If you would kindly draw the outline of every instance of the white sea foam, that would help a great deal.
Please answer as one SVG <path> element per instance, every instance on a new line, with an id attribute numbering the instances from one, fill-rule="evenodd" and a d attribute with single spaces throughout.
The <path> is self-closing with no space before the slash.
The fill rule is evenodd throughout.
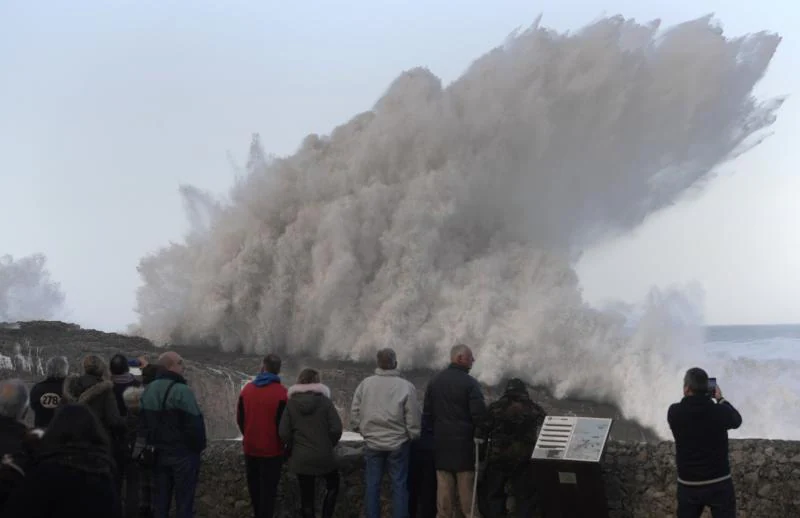
<path id="1" fill-rule="evenodd" d="M 370 112 L 359 115 L 327 136 L 308 135 L 294 156 L 269 160 L 255 139 L 245 175 L 222 201 L 193 188 L 182 189 L 194 228 L 186 239 L 142 259 L 138 308 L 142 333 L 158 342 L 212 343 L 225 350 L 306 352 L 325 357 L 371 360 L 377 347 L 393 346 L 405 367 L 440 365 L 455 342 L 472 344 L 478 356 L 474 374 L 490 384 L 512 374 L 550 386 L 558 396 L 573 395 L 617 403 L 625 414 L 667 435 L 666 406 L 678 398 L 684 369 L 699 363 L 720 376 L 746 416 L 742 434 L 772 437 L 800 437 L 800 406 L 790 378 L 799 378 L 797 366 L 708 355 L 692 292 L 654 291 L 638 311 L 634 327 L 614 312 L 592 309 L 584 303 L 573 264 L 581 250 L 638 226 L 644 218 L 712 178 L 716 166 L 759 142 L 774 119 L 781 100 L 756 101 L 751 92 L 765 71 L 781 38 L 764 33 L 729 40 L 707 17 L 660 32 L 658 27 L 611 17 L 572 34 L 560 34 L 535 26 L 477 60 L 463 76 L 446 88 L 426 69 L 403 72 Z M 749 385 L 759 386 L 750 398 Z"/>

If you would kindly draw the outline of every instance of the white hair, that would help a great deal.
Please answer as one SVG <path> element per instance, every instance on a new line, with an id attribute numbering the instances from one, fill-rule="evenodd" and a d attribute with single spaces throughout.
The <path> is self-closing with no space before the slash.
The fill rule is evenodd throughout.
<path id="1" fill-rule="evenodd" d="M 129 387 L 124 391 L 122 396 L 125 404 L 128 409 L 139 408 L 140 404 L 141 397 L 144 391 L 144 387 Z"/>
<path id="2" fill-rule="evenodd" d="M 69 372 L 69 360 L 64 356 L 58 356 L 48 359 L 46 366 L 46 376 L 50 378 L 66 378 Z"/>

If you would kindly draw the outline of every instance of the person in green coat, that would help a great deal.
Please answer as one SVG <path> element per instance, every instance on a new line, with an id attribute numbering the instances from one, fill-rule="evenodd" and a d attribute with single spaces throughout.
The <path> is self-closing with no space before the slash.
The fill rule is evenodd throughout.
<path id="1" fill-rule="evenodd" d="M 298 376 L 297 383 L 288 390 L 289 399 L 279 425 L 279 434 L 289 453 L 289 470 L 296 474 L 300 486 L 301 500 L 301 511 L 303 518 L 315 518 L 315 485 L 318 477 L 324 478 L 326 483 L 326 493 L 323 503 L 322 518 L 329 518 L 333 516 L 340 483 L 340 479 L 334 449 L 342 435 L 342 422 L 330 398 L 330 389 L 321 383 L 319 372 L 313 369 L 304 369 Z"/>

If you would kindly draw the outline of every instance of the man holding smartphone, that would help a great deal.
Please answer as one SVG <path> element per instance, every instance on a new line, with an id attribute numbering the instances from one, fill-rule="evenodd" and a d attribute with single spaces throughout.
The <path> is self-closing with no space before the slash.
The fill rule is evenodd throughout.
<path id="1" fill-rule="evenodd" d="M 707 373 L 701 368 L 693 368 L 688 370 L 684 378 L 684 396 L 681 401 L 670 406 L 668 413 L 668 421 L 675 440 L 678 475 L 677 493 L 678 507 L 677 518 L 699 518 L 705 507 L 710 507 L 713 518 L 734 518 L 736 514 L 736 499 L 730 471 L 727 430 L 738 428 L 742 422 L 741 414 L 722 396 L 720 386 L 714 383 L 712 392 Z"/>

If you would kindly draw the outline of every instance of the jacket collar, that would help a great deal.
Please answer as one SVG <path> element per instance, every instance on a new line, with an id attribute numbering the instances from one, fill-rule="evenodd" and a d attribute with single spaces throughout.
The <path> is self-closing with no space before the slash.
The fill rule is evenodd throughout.
<path id="1" fill-rule="evenodd" d="M 168 370 L 161 370 L 155 379 L 166 379 L 180 383 L 186 384 L 186 380 L 183 376 Z"/>
<path id="2" fill-rule="evenodd" d="M 398 377 L 401 375 L 400 374 L 399 370 L 395 369 L 386 370 L 380 368 L 376 368 L 375 371 L 375 375 L 381 376 L 394 377 Z"/>
<path id="3" fill-rule="evenodd" d="M 699 407 L 709 405 L 713 405 L 714 403 L 711 398 L 705 395 L 690 395 L 688 396 L 684 396 L 681 401 L 681 404 L 694 407 Z"/>
<path id="4" fill-rule="evenodd" d="M 469 369 L 460 365 L 453 363 L 451 363 L 448 367 L 448 369 L 452 369 L 467 373 L 469 373 Z"/>
<path id="5" fill-rule="evenodd" d="M 126 373 L 114 375 L 110 376 L 114 384 L 129 384 L 135 382 L 135 378 L 130 372 L 126 372 Z"/>

